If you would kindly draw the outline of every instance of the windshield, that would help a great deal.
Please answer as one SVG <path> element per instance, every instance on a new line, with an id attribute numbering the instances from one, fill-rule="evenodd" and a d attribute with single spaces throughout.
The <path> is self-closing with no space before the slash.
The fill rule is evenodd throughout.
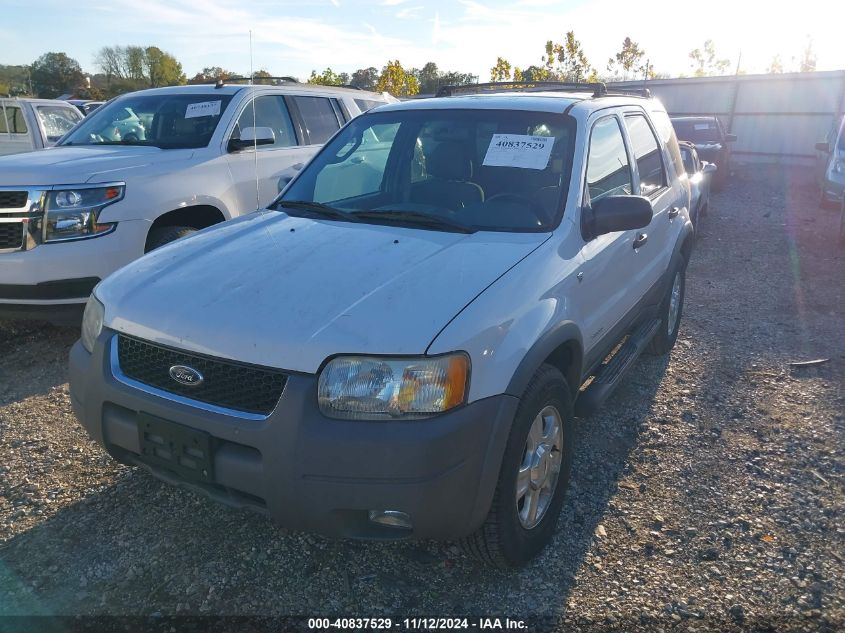
<path id="1" fill-rule="evenodd" d="M 76 130 L 61 141 L 60 145 L 103 145 L 114 144 L 147 145 L 165 149 L 198 148 L 207 146 L 226 108 L 231 100 L 231 95 L 211 94 L 166 94 L 154 95 L 134 94 L 118 99 L 100 107 L 88 116 Z"/>
<path id="2" fill-rule="evenodd" d="M 353 120 L 329 142 L 272 207 L 296 215 L 304 210 L 285 208 L 285 200 L 318 203 L 355 216 L 360 222 L 402 222 L 446 230 L 451 226 L 479 230 L 514 231 L 547 231 L 559 222 L 570 174 L 575 129 L 571 117 L 552 113 L 497 110 L 414 110 L 365 114 Z"/>
<path id="3" fill-rule="evenodd" d="M 56 141 L 73 128 L 83 117 L 81 113 L 75 108 L 47 105 L 49 106 L 37 106 L 36 110 L 48 140 L 52 142 Z"/>
<path id="4" fill-rule="evenodd" d="M 671 119 L 679 139 L 695 143 L 708 143 L 721 142 L 722 138 L 718 124 L 714 119 Z"/>

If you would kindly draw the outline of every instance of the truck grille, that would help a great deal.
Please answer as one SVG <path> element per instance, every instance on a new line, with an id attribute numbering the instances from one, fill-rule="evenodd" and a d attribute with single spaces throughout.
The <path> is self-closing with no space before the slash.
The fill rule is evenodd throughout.
<path id="1" fill-rule="evenodd" d="M 118 338 L 118 360 L 120 369 L 125 376 L 139 382 L 161 390 L 198 401 L 239 411 L 267 415 L 272 412 L 281 396 L 287 376 L 279 370 L 259 367 L 180 351 L 150 343 L 120 334 Z M 175 381 L 170 375 L 170 368 L 175 365 L 185 365 L 201 373 L 204 379 L 200 385 L 184 385 Z"/>
<path id="2" fill-rule="evenodd" d="M 25 206 L 28 198 L 28 194 L 27 191 L 0 191 L 0 209 L 19 209 Z"/>
<path id="3" fill-rule="evenodd" d="M 0 249 L 18 249 L 22 247 L 23 243 L 23 226 L 21 222 L 0 222 Z"/>

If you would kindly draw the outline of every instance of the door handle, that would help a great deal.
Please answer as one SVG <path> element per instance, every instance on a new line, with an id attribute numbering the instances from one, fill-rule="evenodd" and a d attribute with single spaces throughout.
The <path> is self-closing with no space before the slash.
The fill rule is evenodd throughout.
<path id="1" fill-rule="evenodd" d="M 680 212 L 680 208 L 678 207 L 672 207 L 668 212 L 668 219 L 672 219 L 678 216 Z"/>
<path id="2" fill-rule="evenodd" d="M 647 234 L 641 232 L 633 242 L 633 247 L 635 250 L 641 247 L 647 242 L 648 238 Z"/>

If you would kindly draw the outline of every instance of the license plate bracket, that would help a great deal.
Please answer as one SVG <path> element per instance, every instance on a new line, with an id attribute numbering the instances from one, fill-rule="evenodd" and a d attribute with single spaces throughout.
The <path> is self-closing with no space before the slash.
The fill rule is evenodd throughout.
<path id="1" fill-rule="evenodd" d="M 207 483 L 213 482 L 213 443 L 211 434 L 142 412 L 138 413 L 138 425 L 139 443 L 142 461 L 173 472 L 187 481 Z"/>

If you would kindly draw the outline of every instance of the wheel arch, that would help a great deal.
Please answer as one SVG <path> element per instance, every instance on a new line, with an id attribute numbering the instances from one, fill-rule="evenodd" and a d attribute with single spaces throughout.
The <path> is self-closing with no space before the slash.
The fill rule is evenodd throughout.
<path id="1" fill-rule="evenodd" d="M 506 393 L 521 397 L 535 373 L 544 364 L 549 364 L 559 369 L 566 379 L 570 389 L 572 400 L 574 402 L 581 384 L 584 358 L 583 342 L 580 330 L 573 321 L 565 321 L 543 334 L 526 353 L 509 382 Z"/>

